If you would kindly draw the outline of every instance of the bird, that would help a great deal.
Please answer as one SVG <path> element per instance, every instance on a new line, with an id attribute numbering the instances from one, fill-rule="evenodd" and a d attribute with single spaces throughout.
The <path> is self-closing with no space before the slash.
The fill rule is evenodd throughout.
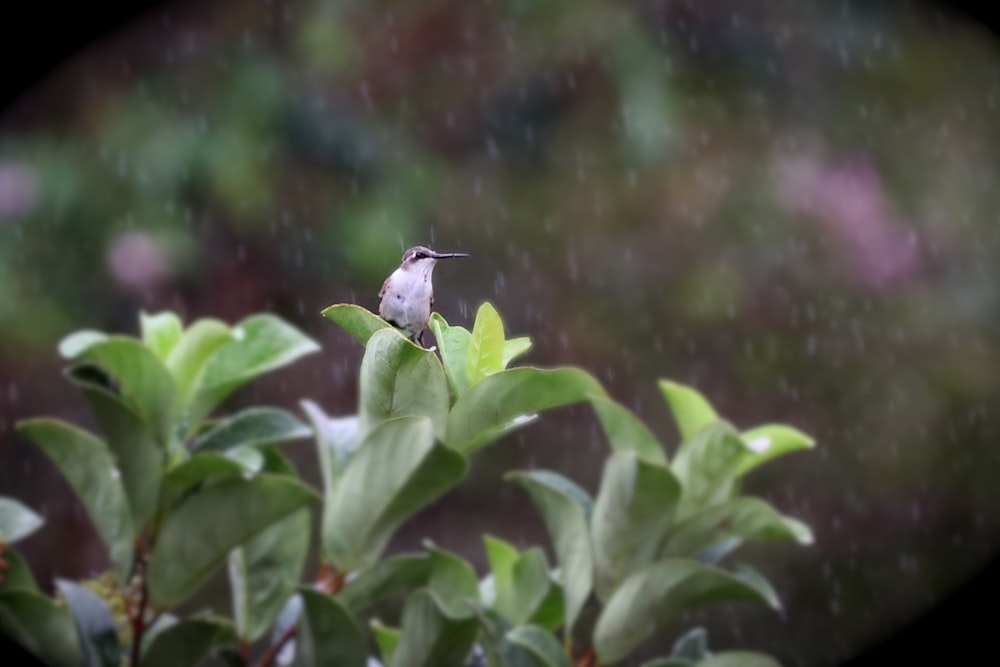
<path id="1" fill-rule="evenodd" d="M 379 314 L 382 319 L 407 333 L 411 339 L 423 346 L 423 338 L 434 303 L 432 278 L 433 270 L 438 260 L 470 256 L 465 253 L 438 253 L 425 246 L 416 246 L 406 250 L 403 254 L 400 265 L 384 282 L 379 293 L 380 302 Z"/>

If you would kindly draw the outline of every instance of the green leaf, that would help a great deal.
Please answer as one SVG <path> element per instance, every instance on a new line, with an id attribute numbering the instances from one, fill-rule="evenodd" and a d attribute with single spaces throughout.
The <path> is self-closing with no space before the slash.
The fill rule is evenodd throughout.
<path id="1" fill-rule="evenodd" d="M 436 437 L 443 438 L 449 406 L 449 395 L 443 368 L 434 353 L 417 346 L 392 328 L 374 333 L 369 341 L 361 364 L 359 383 L 359 418 L 362 437 L 381 422 L 398 417 L 423 416 L 431 419 Z"/>
<path id="2" fill-rule="evenodd" d="M 83 664 L 84 658 L 72 617 L 67 609 L 55 605 L 51 599 L 36 592 L 24 590 L 2 590 L 0 594 L 0 633 L 9 637 L 49 665 L 56 667 L 78 667 Z"/>
<path id="3" fill-rule="evenodd" d="M 536 625 L 521 625 L 511 629 L 506 634 L 507 641 L 524 649 L 534 657 L 542 667 L 572 667 L 570 659 L 557 639 L 552 633 Z"/>
<path id="4" fill-rule="evenodd" d="M 562 573 L 565 614 L 565 631 L 568 636 L 592 589 L 594 573 L 590 534 L 588 528 L 591 501 L 584 491 L 569 480 L 555 473 L 537 470 L 537 471 L 508 473 L 504 478 L 515 482 L 525 489 L 541 514 L 553 542 Z"/>
<path id="5" fill-rule="evenodd" d="M 119 397 L 108 377 L 97 367 L 87 364 L 80 364 L 65 371 L 66 377 L 83 392 L 99 425 L 104 434 L 122 478 L 123 485 L 135 526 L 141 530 L 155 510 L 159 494 L 165 455 L 161 439 L 154 426 Z"/>
<path id="6" fill-rule="evenodd" d="M 17 500 L 7 497 L 0 497 L 0 544 L 12 544 L 31 535 L 43 525 L 44 521 L 40 516 Z"/>
<path id="7" fill-rule="evenodd" d="M 498 597 L 510 590 L 513 583 L 513 569 L 520 556 L 518 550 L 508 542 L 485 533 L 483 537 L 484 548 L 493 577 L 495 591 Z"/>
<path id="8" fill-rule="evenodd" d="M 528 620 L 532 624 L 543 627 L 550 631 L 554 631 L 565 622 L 565 606 L 563 592 L 559 585 L 560 581 L 555 581 L 550 570 L 548 590 L 545 597 L 532 615 Z"/>
<path id="9" fill-rule="evenodd" d="M 361 571 L 336 594 L 336 598 L 354 613 L 360 613 L 385 598 L 398 592 L 411 590 L 426 584 L 431 571 L 431 557 L 425 554 L 403 554 L 380 560 L 373 565 Z"/>
<path id="10" fill-rule="evenodd" d="M 460 326 L 450 326 L 444 318 L 435 311 L 430 317 L 429 326 L 434 336 L 448 380 L 456 397 L 460 396 L 468 390 L 470 384 L 466 375 L 465 366 L 468 350 L 472 335 L 468 330 Z"/>
<path id="11" fill-rule="evenodd" d="M 191 416 L 192 423 L 196 423 L 234 390 L 263 374 L 288 365 L 305 355 L 319 351 L 319 345 L 300 331 L 276 316 L 265 314 L 257 314 L 244 319 L 234 328 L 240 338 L 221 347 L 213 357 L 206 368 Z"/>
<path id="12" fill-rule="evenodd" d="M 470 564 L 456 555 L 427 543 L 425 545 L 430 552 L 430 569 L 426 588 L 434 594 L 436 602 L 443 613 L 451 619 L 473 618 L 474 613 L 468 602 L 476 600 L 478 593 L 478 584 L 475 572 Z"/>
<path id="13" fill-rule="evenodd" d="M 56 464 L 79 499 L 102 539 L 118 574 L 123 577 L 131 566 L 133 554 L 134 525 L 118 469 L 114 464 L 107 444 L 81 429 L 60 420 L 41 418 L 18 421 L 17 429 L 33 441 Z"/>
<path id="14" fill-rule="evenodd" d="M 723 420 L 717 420 L 682 443 L 670 468 L 683 485 L 683 493 L 677 515 L 678 520 L 685 518 L 704 506 L 725 501 L 732 495 L 739 467 L 748 452 L 746 445 L 729 423 Z"/>
<path id="15" fill-rule="evenodd" d="M 612 449 L 616 451 L 634 451 L 652 462 L 666 464 L 667 458 L 661 445 L 645 425 L 628 409 L 606 396 L 592 396 L 590 401 Z"/>
<path id="16" fill-rule="evenodd" d="M 257 447 L 282 443 L 312 435 L 312 430 L 288 411 L 271 407 L 255 407 L 243 410 L 217 424 L 200 436 L 194 446 L 194 451 L 219 451 L 241 446 Z"/>
<path id="17" fill-rule="evenodd" d="M 324 309 L 321 313 L 323 317 L 337 324 L 364 346 L 373 334 L 382 328 L 391 328 L 391 325 L 376 314 L 365 308 L 354 304 L 335 304 Z"/>
<path id="18" fill-rule="evenodd" d="M 166 311 L 151 315 L 140 311 L 140 324 L 142 339 L 145 345 L 161 360 L 165 360 L 181 338 L 183 331 L 182 321 L 174 312 Z"/>
<path id="19" fill-rule="evenodd" d="M 73 582 L 62 579 L 56 579 L 57 588 L 64 598 L 71 613 L 81 642 L 87 665 L 95 667 L 118 667 L 121 656 L 116 623 L 104 601 L 93 592 Z"/>
<path id="20" fill-rule="evenodd" d="M 756 427 L 742 433 L 741 437 L 749 450 L 740 463 L 736 473 L 741 476 L 750 470 L 769 460 L 793 451 L 811 448 L 815 445 L 814 439 L 794 428 L 779 424 L 769 424 Z"/>
<path id="21" fill-rule="evenodd" d="M 335 599 L 315 591 L 304 589 L 299 592 L 302 600 L 302 610 L 298 623 L 294 664 L 298 667 L 313 667 L 324 665 L 343 667 L 365 667 L 368 655 L 367 641 L 357 621 L 349 611 Z"/>
<path id="22" fill-rule="evenodd" d="M 472 648 L 478 631 L 478 623 L 474 617 L 450 618 L 432 592 L 426 589 L 419 589 L 411 595 L 404 606 L 401 625 L 401 635 L 388 667 L 461 667 Z"/>
<path id="23" fill-rule="evenodd" d="M 200 385 L 209 361 L 223 345 L 236 340 L 237 334 L 221 321 L 213 319 L 202 319 L 197 321 L 184 331 L 165 359 L 165 365 L 173 377 L 176 390 L 177 404 L 183 409 L 194 396 Z"/>
<path id="24" fill-rule="evenodd" d="M 373 618 L 369 623 L 376 641 L 383 664 L 390 664 L 401 635 L 401 631 L 397 628 L 392 628 L 383 624 L 379 619 Z"/>
<path id="25" fill-rule="evenodd" d="M 657 658 L 642 664 L 641 667 L 695 667 L 695 663 L 683 658 L 675 657 L 669 657 L 665 658 Z"/>
<path id="26" fill-rule="evenodd" d="M 263 473 L 250 480 L 239 478 L 222 480 L 191 495 L 167 515 L 154 548 L 148 570 L 148 583 L 151 596 L 160 606 L 172 606 L 186 599 L 200 588 L 224 562 L 230 550 L 249 540 L 277 521 L 293 513 L 315 499 L 315 493 L 302 483 L 284 476 Z"/>
<path id="27" fill-rule="evenodd" d="M 548 596 L 552 583 L 550 578 L 548 565 L 543 551 L 537 547 L 532 547 L 519 555 L 511 570 L 509 583 L 502 589 L 497 586 L 497 598 L 493 608 L 515 624 L 527 623 L 537 613 Z"/>
<path id="28" fill-rule="evenodd" d="M 93 363 L 111 377 L 116 389 L 115 394 L 137 415 L 151 424 L 162 447 L 170 441 L 174 408 L 174 382 L 167 369 L 154 353 L 137 340 L 125 337 L 113 336 L 104 341 L 93 344 L 80 353 L 79 358 Z"/>
<path id="29" fill-rule="evenodd" d="M 141 660 L 142 667 L 176 667 L 180 665 L 195 665 L 215 647 L 234 642 L 236 638 L 231 625 L 216 618 L 193 618 L 180 621 L 160 631 L 149 645 Z"/>
<path id="30" fill-rule="evenodd" d="M 735 538 L 742 540 L 754 539 L 797 542 L 801 544 L 810 544 L 813 538 L 809 527 L 796 519 L 783 516 L 770 505 L 762 500 L 751 497 L 740 497 L 732 500 L 700 509 L 676 525 L 660 548 L 658 555 L 662 557 L 693 557 L 710 546 Z"/>
<path id="31" fill-rule="evenodd" d="M 476 606 L 475 610 L 481 626 L 480 643 L 486 653 L 488 664 L 492 667 L 538 667 L 542 665 L 527 648 L 512 642 L 507 638 L 512 629 L 510 623 L 500 614 L 490 609 L 486 609 Z"/>
<path id="32" fill-rule="evenodd" d="M 659 387 L 672 412 L 683 440 L 687 440 L 704 427 L 717 420 L 718 416 L 708 401 L 694 388 L 678 383 L 666 380 L 659 380 Z"/>
<path id="33" fill-rule="evenodd" d="M 231 551 L 228 557 L 228 568 L 233 607 L 233 612 L 237 633 L 243 639 L 253 642 L 265 635 L 274 624 L 287 600 L 298 588 L 308 551 L 310 534 L 310 515 L 308 509 L 303 508 L 273 524 L 241 546 Z M 295 476 L 295 468 L 277 452 L 270 452 L 265 470 L 270 473 Z"/>
<path id="34" fill-rule="evenodd" d="M 359 425 L 357 416 L 329 417 L 315 402 L 303 398 L 299 403 L 311 424 L 313 430 L 325 493 L 327 498 L 332 492 L 336 482 L 352 457 L 358 446 Z"/>
<path id="35" fill-rule="evenodd" d="M 779 603 L 773 590 L 761 577 L 750 577 L 732 573 L 685 559 L 668 559 L 653 563 L 635 572 L 627 578 L 611 597 L 599 617 L 594 634 L 594 645 L 601 663 L 612 663 L 622 659 L 659 628 L 673 620 L 679 613 L 701 605 L 719 602 L 748 601 L 762 602 L 779 609 Z"/>
<path id="36" fill-rule="evenodd" d="M 189 493 L 194 491 L 200 484 L 210 481 L 217 481 L 228 478 L 239 478 L 245 471 L 240 463 L 222 454 L 210 452 L 203 452 L 197 454 L 169 471 L 164 477 L 160 495 L 160 504 L 165 510 L 170 510 Z"/>
<path id="37" fill-rule="evenodd" d="M 77 357 L 87 348 L 94 344 L 108 340 L 108 336 L 102 332 L 94 330 L 81 330 L 68 335 L 63 338 L 58 345 L 58 353 L 65 359 L 72 359 Z"/>
<path id="38" fill-rule="evenodd" d="M 425 417 L 405 417 L 382 422 L 368 434 L 325 503 L 322 532 L 324 550 L 330 561 L 341 571 L 361 570 L 371 566 L 383 551 L 395 530 L 402 522 L 439 497 L 458 482 L 465 474 L 467 463 L 463 456 L 446 447 L 435 444 L 430 420 Z"/>
<path id="39" fill-rule="evenodd" d="M 506 369 L 512 360 L 528 352 L 532 346 L 532 340 L 528 337 L 519 337 L 504 341 L 502 366 Z"/>
<path id="40" fill-rule="evenodd" d="M 781 667 L 780 663 L 769 656 L 761 653 L 749 651 L 729 651 L 716 654 L 698 663 L 696 667 Z"/>
<path id="41" fill-rule="evenodd" d="M 703 627 L 697 627 L 690 630 L 676 640 L 672 648 L 671 656 L 681 658 L 694 663 L 711 656 L 711 654 L 708 648 L 707 633 Z"/>
<path id="42" fill-rule="evenodd" d="M 20 555 L 11 548 L 2 548 L 2 558 L 7 561 L 7 566 L 0 577 L 0 593 L 18 590 L 33 592 L 38 592 L 38 588 L 31 570 Z"/>
<path id="43" fill-rule="evenodd" d="M 573 368 L 563 368 L 546 370 L 524 367 L 504 371 L 485 378 L 457 400 L 449 416 L 446 443 L 464 453 L 468 453 L 489 443 L 522 423 L 533 413 L 587 400 L 592 395 L 605 395 L 604 390 L 592 376 L 581 370 Z"/>
<path id="44" fill-rule="evenodd" d="M 681 492 L 681 485 L 665 465 L 640 458 L 634 451 L 618 451 L 607 460 L 591 521 L 596 579 L 595 588 L 600 600 L 607 601 L 617 587 L 628 574 L 647 564 L 656 556 L 658 548 L 672 526 L 674 515 Z"/>
<path id="45" fill-rule="evenodd" d="M 502 320 L 493 306 L 488 302 L 484 302 L 478 309 L 465 360 L 465 376 L 470 386 L 474 385 L 484 378 L 504 369 L 503 359 L 504 355 L 504 330 Z"/>

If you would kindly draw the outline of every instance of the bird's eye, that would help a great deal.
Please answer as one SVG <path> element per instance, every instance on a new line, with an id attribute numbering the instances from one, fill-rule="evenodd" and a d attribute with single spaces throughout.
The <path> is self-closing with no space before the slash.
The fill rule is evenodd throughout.
<path id="1" fill-rule="evenodd" d="M 417 260 L 426 258 L 428 256 L 424 253 L 420 252 L 414 254 L 414 259 Z"/>

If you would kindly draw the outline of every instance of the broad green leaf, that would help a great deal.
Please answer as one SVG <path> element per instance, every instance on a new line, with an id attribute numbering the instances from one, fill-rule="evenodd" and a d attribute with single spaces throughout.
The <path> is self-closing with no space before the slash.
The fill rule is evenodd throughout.
<path id="1" fill-rule="evenodd" d="M 107 444 L 88 433 L 68 423 L 56 419 L 40 418 L 20 421 L 17 425 L 18 430 L 33 441 L 56 464 L 79 499 L 102 539 L 118 574 L 124 576 L 132 564 L 135 530 L 119 471 L 115 466 Z"/>
<path id="2" fill-rule="evenodd" d="M 190 417 L 195 424 L 232 392 L 241 386 L 263 374 L 288 365 L 306 355 L 319 351 L 319 345 L 296 328 L 276 316 L 265 314 L 257 314 L 245 318 L 233 329 L 240 331 L 236 335 L 240 338 L 221 347 L 208 363 Z"/>
<path id="3" fill-rule="evenodd" d="M 380 560 L 351 579 L 335 596 L 339 600 L 354 613 L 363 612 L 376 603 L 389 596 L 401 592 L 411 590 L 426 584 L 431 571 L 431 557 L 425 554 L 402 554 Z"/>
<path id="4" fill-rule="evenodd" d="M 236 638 L 235 633 L 231 625 L 218 619 L 192 618 L 177 622 L 159 632 L 143 655 L 141 663 L 143 667 L 176 667 L 180 665 L 196 665 L 215 647 L 234 642 Z"/>
<path id="5" fill-rule="evenodd" d="M 704 427 L 717 420 L 718 416 L 709 402 L 694 388 L 678 383 L 666 380 L 659 380 L 659 387 L 672 412 L 683 440 L 687 440 Z"/>
<path id="6" fill-rule="evenodd" d="M 171 349 L 164 362 L 174 379 L 178 407 L 184 409 L 198 389 L 210 360 L 223 345 L 236 340 L 238 334 L 221 321 L 213 319 L 199 319 L 183 332 L 180 338 Z"/>
<path id="7" fill-rule="evenodd" d="M 698 662 L 696 667 L 781 667 L 779 662 L 767 655 L 761 653 L 749 651 L 727 651 L 718 653 L 702 661 Z"/>
<path id="8" fill-rule="evenodd" d="M 398 644 L 401 632 L 398 628 L 394 628 L 384 625 L 377 617 L 370 620 L 370 627 L 375 638 L 383 664 L 390 664 L 396 648 Z"/>
<path id="9" fill-rule="evenodd" d="M 302 589 L 299 594 L 302 600 L 302 610 L 298 624 L 294 663 L 295 667 L 316 667 L 323 665 L 342 667 L 366 667 L 368 654 L 367 640 L 354 616 L 336 599 L 310 589 Z"/>
<path id="10" fill-rule="evenodd" d="M 510 472 L 505 478 L 519 484 L 529 495 L 542 516 L 552 540 L 562 573 L 565 614 L 565 630 L 568 636 L 593 587 L 593 557 L 588 526 L 590 510 L 590 500 L 586 493 L 569 480 L 557 474 L 546 471 Z"/>
<path id="11" fill-rule="evenodd" d="M 426 588 L 434 594 L 438 605 L 443 613 L 451 619 L 471 618 L 475 614 L 467 602 L 476 600 L 478 593 L 478 584 L 475 572 L 470 564 L 455 554 L 426 543 L 425 545 L 430 552 L 430 569 Z"/>
<path id="12" fill-rule="evenodd" d="M 325 503 L 322 531 L 324 551 L 331 562 L 341 571 L 361 570 L 371 566 L 383 551 L 395 530 L 402 522 L 439 497 L 458 482 L 465 474 L 467 463 L 463 456 L 446 447 L 435 444 L 430 420 L 425 417 L 404 417 L 383 422 L 374 428 L 364 440 Z"/>
<path id="13" fill-rule="evenodd" d="M 241 446 L 257 447 L 282 443 L 292 440 L 307 437 L 312 434 L 311 429 L 289 412 L 281 409 L 270 407 L 256 407 L 243 410 L 217 424 L 200 436 L 194 446 L 194 451 L 219 451 Z"/>
<path id="14" fill-rule="evenodd" d="M 507 368 L 511 361 L 528 352 L 532 346 L 532 340 L 528 337 L 520 337 L 504 341 L 502 368 Z"/>
<path id="15" fill-rule="evenodd" d="M 616 451 L 633 450 L 651 462 L 666 464 L 667 458 L 661 445 L 645 425 L 628 409 L 606 396 L 592 396 L 590 401 L 612 449 Z"/>
<path id="16" fill-rule="evenodd" d="M 388 667 L 461 667 L 472 648 L 478 631 L 478 623 L 475 617 L 450 618 L 432 592 L 427 589 L 419 589 L 411 595 L 404 606 L 401 624 L 401 634 Z"/>
<path id="17" fill-rule="evenodd" d="M 58 353 L 65 359 L 73 359 L 77 357 L 87 348 L 96 343 L 105 341 L 109 338 L 105 333 L 94 330 L 80 330 L 64 337 L 58 345 Z"/>
<path id="18" fill-rule="evenodd" d="M 524 367 L 500 372 L 485 378 L 458 399 L 449 416 L 446 442 L 459 451 L 468 453 L 493 441 L 537 412 L 587 400 L 592 395 L 605 395 L 604 390 L 594 378 L 582 370 L 571 368 L 563 368 L 546 370 Z"/>
<path id="19" fill-rule="evenodd" d="M 10 547 L 4 547 L 2 551 L 2 558 L 6 560 L 7 566 L 0 577 L 0 593 L 18 590 L 33 592 L 38 592 L 38 588 L 30 568 L 20 555 Z"/>
<path id="20" fill-rule="evenodd" d="M 733 492 L 738 470 L 748 451 L 746 445 L 729 423 L 723 420 L 718 420 L 699 431 L 693 436 L 682 443 L 671 466 L 671 470 L 683 485 L 683 493 L 677 515 L 678 520 L 685 518 L 702 507 L 727 500 Z"/>
<path id="21" fill-rule="evenodd" d="M 462 326 L 450 326 L 444 318 L 435 311 L 430 317 L 429 326 L 434 336 L 448 380 L 456 397 L 460 396 L 468 390 L 470 383 L 466 375 L 465 364 L 472 334 Z"/>
<path id="22" fill-rule="evenodd" d="M 639 457 L 636 452 L 626 450 L 614 453 L 606 462 L 591 521 L 595 571 L 595 589 L 601 600 L 607 601 L 624 578 L 653 559 L 661 543 L 671 528 L 681 491 L 680 483 L 663 464 L 651 462 Z"/>
<path id="23" fill-rule="evenodd" d="M 748 450 L 738 467 L 737 474 L 741 475 L 769 460 L 793 451 L 811 448 L 816 444 L 811 437 L 794 428 L 779 424 L 769 424 L 756 427 L 742 433 L 741 437 L 745 443 Z"/>
<path id="24" fill-rule="evenodd" d="M 484 548 L 493 577 L 495 591 L 498 596 L 510 590 L 513 582 L 513 569 L 520 556 L 518 550 L 508 542 L 485 533 L 483 537 Z"/>
<path id="25" fill-rule="evenodd" d="M 166 311 L 150 315 L 140 311 L 140 326 L 143 343 L 161 360 L 165 360 L 181 338 L 183 331 L 182 321 L 174 312 Z"/>
<path id="26" fill-rule="evenodd" d="M 684 659 L 694 663 L 709 657 L 711 653 L 708 648 L 707 633 L 703 627 L 697 627 L 690 630 L 676 640 L 672 648 L 671 657 L 675 657 Z"/>
<path id="27" fill-rule="evenodd" d="M 528 623 L 538 611 L 547 597 L 552 584 L 544 552 L 539 547 L 532 547 L 519 555 L 510 572 L 511 580 L 502 591 L 498 585 L 496 602 L 492 607 L 514 624 Z"/>
<path id="28" fill-rule="evenodd" d="M 9 637 L 49 665 L 56 667 L 77 667 L 84 663 L 84 655 L 79 643 L 75 626 L 69 610 L 58 606 L 49 598 L 37 592 L 25 590 L 0 590 L 0 633 Z"/>
<path id="29" fill-rule="evenodd" d="M 175 615 L 169 612 L 161 612 L 143 634 L 140 647 L 140 655 L 145 656 L 153 642 L 161 633 L 177 624 L 180 619 Z"/>
<path id="30" fill-rule="evenodd" d="M 189 493 L 195 491 L 199 484 L 209 481 L 217 481 L 227 478 L 239 478 L 244 471 L 240 463 L 229 458 L 223 454 L 211 452 L 202 452 L 195 455 L 172 469 L 164 476 L 160 496 L 160 503 L 163 508 L 169 511 Z"/>
<path id="31" fill-rule="evenodd" d="M 565 622 L 565 608 L 563 591 L 560 587 L 560 582 L 553 579 L 553 575 L 550 570 L 548 590 L 545 597 L 532 615 L 528 620 L 532 624 L 543 627 L 550 631 L 554 631 Z"/>
<path id="32" fill-rule="evenodd" d="M 104 435 L 122 477 L 122 482 L 135 526 L 140 530 L 154 513 L 159 494 L 165 455 L 161 439 L 151 422 L 141 416 L 128 404 L 121 399 L 108 378 L 99 368 L 88 364 L 79 364 L 65 371 L 65 376 L 83 392 Z"/>
<path id="33" fill-rule="evenodd" d="M 431 419 L 436 437 L 443 438 L 449 405 L 449 393 L 443 369 L 435 353 L 417 346 L 393 329 L 386 329 L 375 333 L 369 341 L 361 364 L 359 383 L 359 418 L 362 437 L 381 422 L 398 417 L 424 416 Z"/>
<path id="34" fill-rule="evenodd" d="M 23 504 L 15 499 L 7 497 L 0 497 L 0 544 L 10 545 L 31 535 L 43 525 L 44 521 L 39 515 Z"/>
<path id="35" fill-rule="evenodd" d="M 228 557 L 228 572 L 233 605 L 233 613 L 237 634 L 242 638 L 252 642 L 265 635 L 274 624 L 287 600 L 294 594 L 300 582 L 308 551 L 310 534 L 310 515 L 308 509 L 303 508 L 273 524 L 241 546 L 231 551 Z M 295 468 L 277 452 L 269 452 L 266 472 L 284 475 L 295 475 Z"/>
<path id="36" fill-rule="evenodd" d="M 324 309 L 321 313 L 323 317 L 337 324 L 363 345 L 367 344 L 370 337 L 377 331 L 384 328 L 391 328 L 391 325 L 376 314 L 361 306 L 353 304 L 335 304 Z"/>
<path id="37" fill-rule="evenodd" d="M 683 658 L 675 657 L 669 657 L 665 658 L 657 658 L 642 664 L 641 667 L 695 667 L 695 663 Z"/>
<path id="38" fill-rule="evenodd" d="M 325 493 L 328 497 L 332 493 L 335 483 L 357 449 L 358 443 L 358 418 L 354 415 L 339 417 L 329 417 L 315 402 L 303 398 L 299 403 L 311 424 L 313 430 Z"/>
<path id="39" fill-rule="evenodd" d="M 113 336 L 104 341 L 93 344 L 82 351 L 78 358 L 93 363 L 110 376 L 117 395 L 134 413 L 151 424 L 162 447 L 170 441 L 174 406 L 175 385 L 170 373 L 154 353 L 137 340 L 127 337 Z"/>
<path id="40" fill-rule="evenodd" d="M 484 378 L 500 371 L 504 368 L 503 360 L 504 356 L 504 330 L 502 320 L 493 306 L 488 302 L 484 302 L 478 309 L 474 325 L 468 345 L 467 353 L 465 359 L 465 376 L 470 386 L 474 385 Z"/>
<path id="41" fill-rule="evenodd" d="M 239 478 L 222 480 L 191 495 L 168 514 L 163 524 L 151 557 L 148 572 L 149 591 L 154 601 L 161 606 L 172 606 L 181 602 L 198 590 L 224 562 L 230 550 L 249 540 L 279 520 L 286 517 L 316 499 L 315 493 L 302 483 L 284 476 L 263 473 L 250 480 Z"/>
<path id="42" fill-rule="evenodd" d="M 116 623 L 104 601 L 93 592 L 73 582 L 62 579 L 56 579 L 57 588 L 64 598 L 73 617 L 85 656 L 87 665 L 95 667 L 118 667 L 121 656 Z"/>
<path id="43" fill-rule="evenodd" d="M 541 667 L 572 667 L 571 660 L 560 643 L 552 633 L 536 625 L 521 625 L 511 629 L 506 635 L 507 641 L 524 649 L 534 657 Z"/>
<path id="44" fill-rule="evenodd" d="M 708 547 L 731 539 L 748 540 L 754 539 L 798 542 L 803 545 L 812 543 L 813 536 L 808 526 L 795 519 L 781 515 L 770 505 L 761 499 L 750 497 L 740 497 L 732 500 L 702 508 L 676 524 L 659 549 L 659 557 L 694 557 Z"/>
<path id="45" fill-rule="evenodd" d="M 263 469 L 264 461 L 264 457 L 260 450 L 254 447 L 248 446 L 237 446 L 224 451 L 223 456 L 239 464 L 245 478 L 250 478 L 254 476 Z"/>
<path id="46" fill-rule="evenodd" d="M 772 588 L 760 577 L 746 577 L 685 559 L 668 559 L 653 563 L 635 572 L 626 579 L 610 598 L 599 617 L 594 634 L 594 645 L 601 663 L 613 663 L 623 658 L 658 629 L 671 621 L 683 611 L 705 604 L 720 602 L 752 601 L 765 603 L 776 609 L 780 606 Z"/>

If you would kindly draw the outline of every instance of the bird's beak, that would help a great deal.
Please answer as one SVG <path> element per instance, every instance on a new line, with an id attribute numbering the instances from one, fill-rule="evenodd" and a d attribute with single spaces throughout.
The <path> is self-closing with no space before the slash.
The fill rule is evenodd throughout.
<path id="1" fill-rule="evenodd" d="M 459 258 L 464 257 L 469 257 L 468 253 L 435 253 L 431 256 L 435 259 Z"/>

